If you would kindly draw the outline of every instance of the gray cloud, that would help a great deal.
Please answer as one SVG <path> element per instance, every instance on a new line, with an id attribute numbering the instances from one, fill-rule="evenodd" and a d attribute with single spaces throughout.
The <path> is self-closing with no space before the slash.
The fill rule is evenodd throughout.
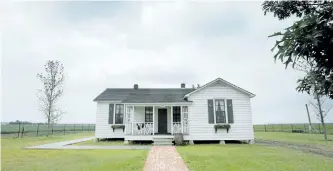
<path id="1" fill-rule="evenodd" d="M 275 64 L 270 50 L 274 43 L 274 39 L 268 39 L 267 36 L 286 27 L 292 23 L 294 19 L 279 21 L 270 16 L 264 16 L 259 2 L 181 3 L 148 3 L 128 2 L 124 3 L 114 2 L 83 2 L 71 3 L 67 2 L 29 3 L 31 2 L 11 4 L 5 20 L 2 38 L 2 120 L 7 121 L 15 120 L 44 121 L 42 115 L 38 110 L 38 102 L 35 95 L 36 91 L 41 85 L 36 78 L 36 72 L 43 72 L 43 66 L 46 60 L 55 59 L 59 60 L 64 64 L 66 74 L 65 93 L 58 105 L 68 112 L 61 122 L 95 122 L 96 104 L 91 100 L 107 87 L 132 87 L 134 83 L 138 83 L 141 87 L 179 87 L 181 82 L 185 82 L 189 88 L 193 84 L 204 84 L 216 78 L 220 77 L 252 92 L 258 95 L 251 100 L 254 123 L 307 122 L 304 105 L 309 96 L 295 92 L 296 81 L 302 74 L 290 69 L 285 70 L 283 65 L 278 62 Z M 327 121 L 333 121 L 332 114 Z"/>

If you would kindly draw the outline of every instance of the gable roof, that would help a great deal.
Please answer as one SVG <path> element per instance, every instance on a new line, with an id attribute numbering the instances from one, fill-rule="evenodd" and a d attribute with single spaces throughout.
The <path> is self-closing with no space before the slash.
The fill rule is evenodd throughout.
<path id="1" fill-rule="evenodd" d="M 129 88 L 125 89 L 113 88 L 108 88 L 93 100 L 96 101 L 119 101 L 122 103 L 157 103 L 178 102 L 189 102 L 186 100 L 184 100 L 184 96 L 194 90 L 191 88 L 178 88 L 172 89 L 174 88 L 164 89 L 142 88 L 137 89 Z"/>
<path id="2" fill-rule="evenodd" d="M 237 86 L 220 78 L 218 78 L 204 85 L 197 89 L 194 89 L 196 90 L 190 92 L 183 97 L 185 98 L 196 92 L 198 92 L 200 90 L 204 89 L 204 88 L 209 86 L 215 83 L 220 82 L 221 82 L 227 85 L 236 89 L 237 90 L 249 95 L 251 97 L 249 98 L 255 97 L 255 94 L 252 93 Z"/>
<path id="3" fill-rule="evenodd" d="M 214 80 L 197 89 L 189 88 L 160 88 L 162 89 L 154 88 L 140 88 L 136 89 L 130 88 L 108 88 L 95 98 L 93 101 L 116 101 L 122 103 L 157 103 L 188 102 L 187 97 L 196 92 L 200 90 L 217 82 L 221 82 L 227 85 L 236 89 L 237 90 L 249 95 L 251 98 L 256 95 L 239 87 L 224 80 L 220 78 Z"/>

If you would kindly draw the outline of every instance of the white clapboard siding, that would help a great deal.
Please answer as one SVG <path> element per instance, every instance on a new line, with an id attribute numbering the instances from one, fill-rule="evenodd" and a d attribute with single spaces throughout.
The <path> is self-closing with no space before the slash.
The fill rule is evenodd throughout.
<path id="1" fill-rule="evenodd" d="M 139 122 L 143 122 L 141 123 L 145 122 L 145 107 L 143 106 L 135 106 L 134 109 L 134 121 L 135 123 Z"/>
<path id="2" fill-rule="evenodd" d="M 124 133 L 122 129 L 115 129 L 114 133 L 112 128 L 110 124 L 108 124 L 109 118 L 109 103 L 101 102 L 97 102 L 96 120 L 95 135 L 96 138 L 124 138 Z"/>
<path id="3" fill-rule="evenodd" d="M 189 135 L 184 137 L 185 139 L 190 140 L 250 140 L 254 139 L 254 135 L 252 121 L 252 117 L 250 100 L 250 96 L 231 87 L 220 83 L 216 83 L 216 84 L 206 87 L 193 94 L 189 96 L 188 100 L 193 101 L 192 105 L 189 105 L 188 124 L 189 122 Z M 233 107 L 234 122 L 231 126 L 228 134 L 225 129 L 218 129 L 218 133 L 215 133 L 214 124 L 208 124 L 208 110 L 207 99 L 220 98 L 232 99 Z"/>

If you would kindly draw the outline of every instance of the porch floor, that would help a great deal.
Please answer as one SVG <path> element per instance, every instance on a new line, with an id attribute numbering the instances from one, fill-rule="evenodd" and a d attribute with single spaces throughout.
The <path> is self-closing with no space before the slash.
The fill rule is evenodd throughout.
<path id="1" fill-rule="evenodd" d="M 156 134 L 154 135 L 125 135 L 125 142 L 126 140 L 129 141 L 133 141 L 137 140 L 138 141 L 142 140 L 153 141 L 154 138 L 174 138 L 174 135 L 168 134 L 169 135 L 165 134 L 161 134 L 157 135 Z"/>

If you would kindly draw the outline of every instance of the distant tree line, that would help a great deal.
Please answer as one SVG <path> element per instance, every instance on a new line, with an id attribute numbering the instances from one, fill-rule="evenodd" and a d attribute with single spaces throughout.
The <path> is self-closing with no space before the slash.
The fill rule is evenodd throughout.
<path id="1" fill-rule="evenodd" d="M 42 122 L 34 123 L 26 121 L 15 120 L 17 121 L 12 121 L 8 123 L 11 124 L 23 124 L 21 123 L 26 124 L 46 124 Z"/>

